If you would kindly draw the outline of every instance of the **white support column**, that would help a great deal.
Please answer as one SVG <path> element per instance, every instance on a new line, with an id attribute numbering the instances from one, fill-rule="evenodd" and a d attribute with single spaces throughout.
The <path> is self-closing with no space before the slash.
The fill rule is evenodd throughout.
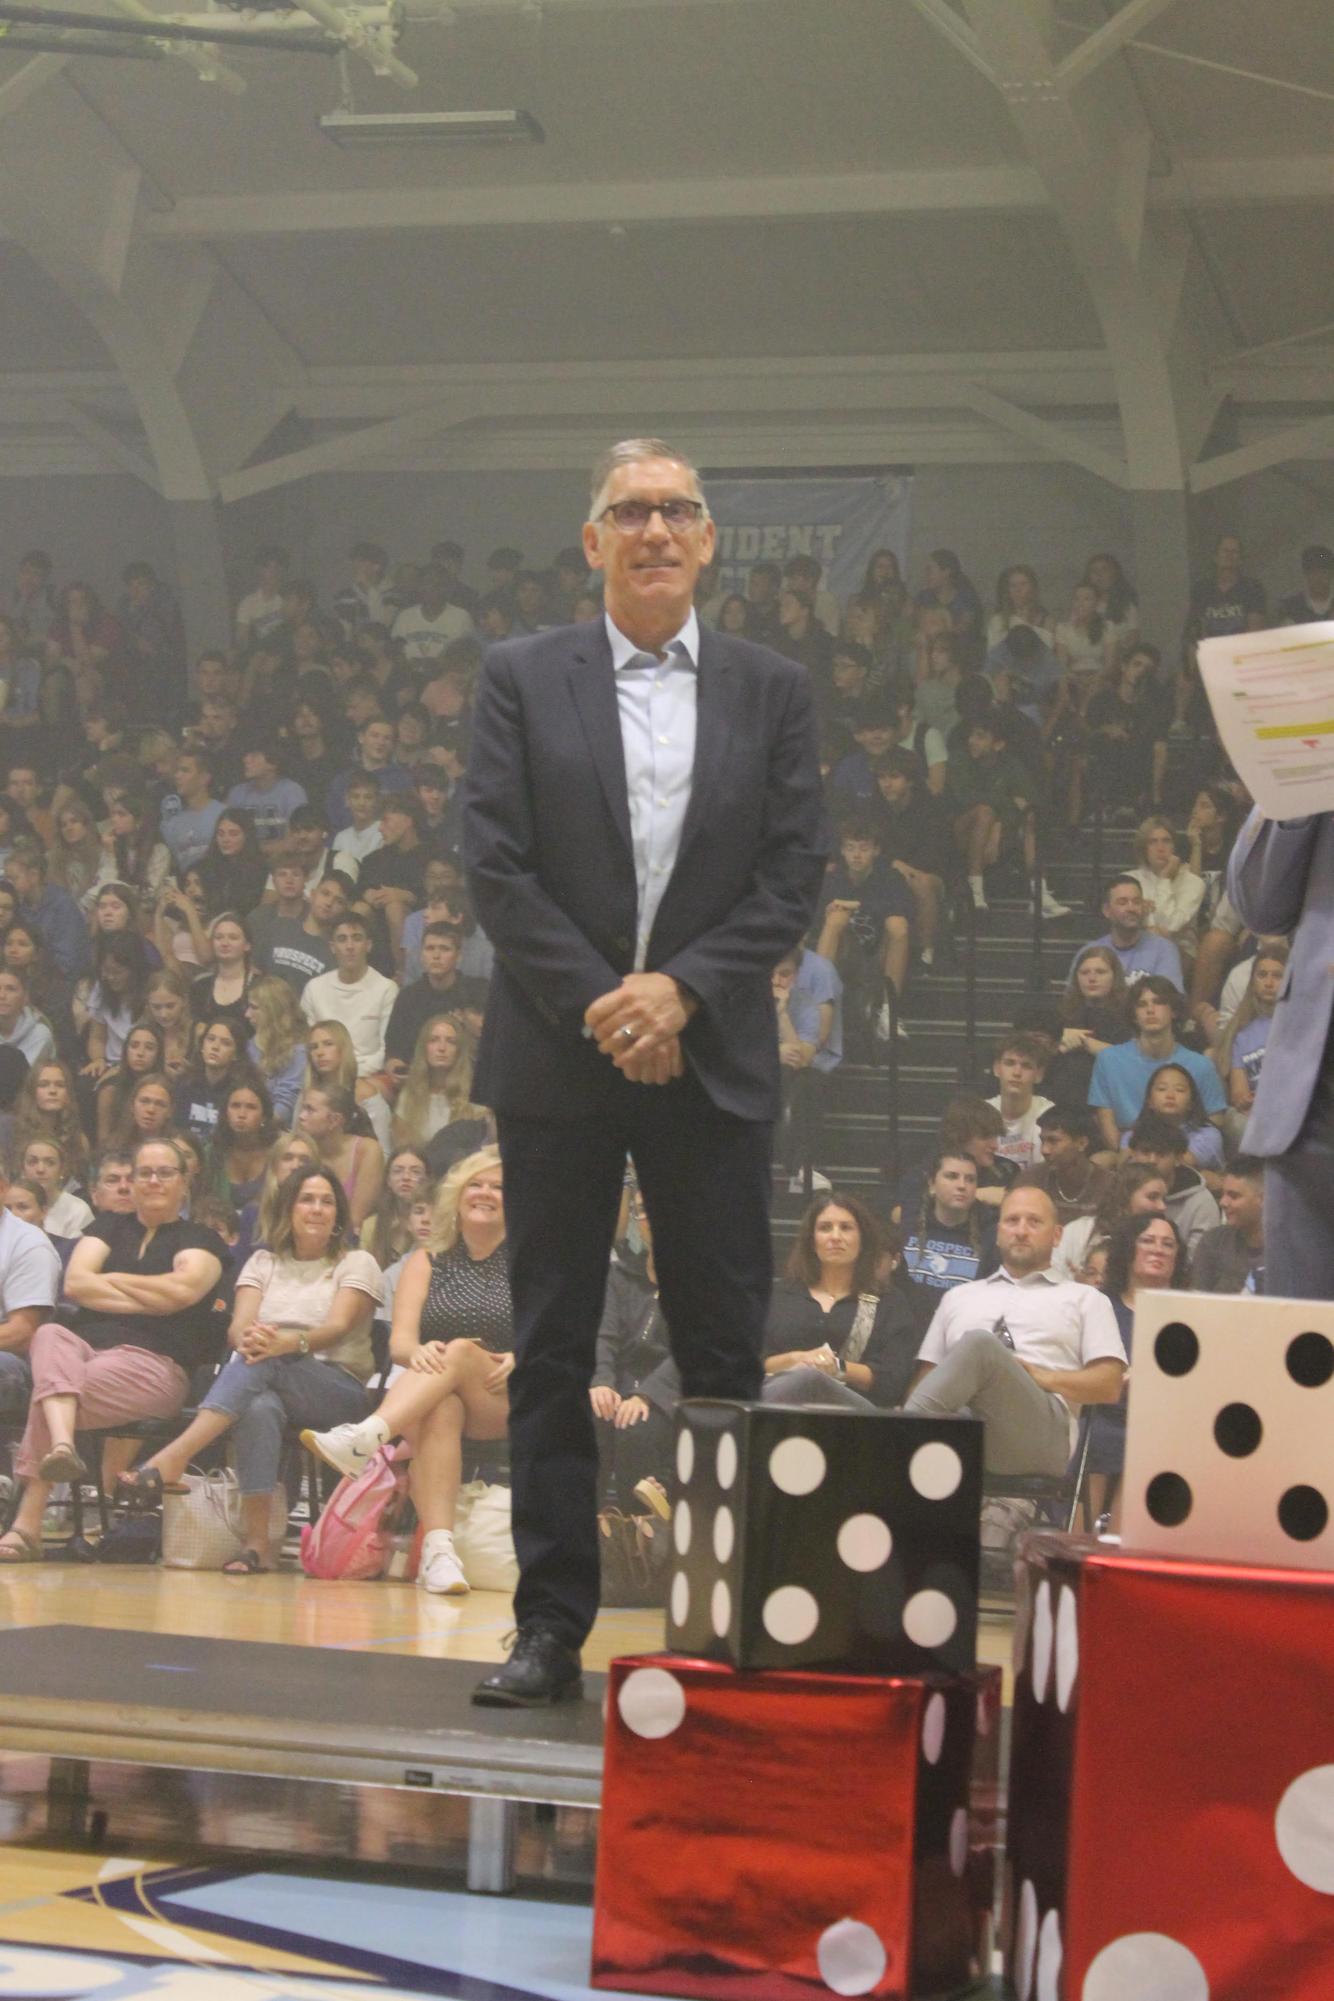
<path id="1" fill-rule="evenodd" d="M 1163 671 L 1168 680 L 1175 674 L 1179 661 L 1178 644 L 1188 604 L 1191 579 L 1188 508 L 1186 491 L 1140 491 L 1129 494 L 1132 541 L 1132 567 L 1140 602 L 1140 630 L 1144 638 L 1159 646 L 1163 655 Z"/>

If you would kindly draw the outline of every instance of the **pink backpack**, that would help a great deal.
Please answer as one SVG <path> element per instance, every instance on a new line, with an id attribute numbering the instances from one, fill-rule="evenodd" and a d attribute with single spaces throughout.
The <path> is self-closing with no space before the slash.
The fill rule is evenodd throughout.
<path id="1" fill-rule="evenodd" d="M 384 1576 L 394 1552 L 396 1527 L 408 1506 L 408 1447 L 402 1442 L 379 1448 L 361 1473 L 343 1477 L 316 1522 L 303 1527 L 299 1548 L 304 1574 L 322 1580 L 371 1580 Z"/>

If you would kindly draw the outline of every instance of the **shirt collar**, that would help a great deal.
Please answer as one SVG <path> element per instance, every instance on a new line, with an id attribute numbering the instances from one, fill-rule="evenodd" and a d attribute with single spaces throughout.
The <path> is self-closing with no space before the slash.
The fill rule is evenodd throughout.
<path id="1" fill-rule="evenodd" d="M 1015 1278 L 1002 1264 L 984 1282 L 1002 1282 L 1015 1287 L 1032 1286 L 1042 1281 L 1055 1285 L 1063 1282 L 1057 1272 L 1050 1266 L 1040 1271 L 1028 1274 L 1021 1278 Z"/>
<path id="2" fill-rule="evenodd" d="M 637 647 L 616 625 L 609 614 L 604 612 L 604 621 L 611 648 L 614 669 L 617 673 L 646 657 L 644 649 Z M 686 657 L 693 668 L 698 668 L 700 630 L 697 615 L 692 607 L 682 627 L 664 647 L 664 653 L 674 650 Z"/>

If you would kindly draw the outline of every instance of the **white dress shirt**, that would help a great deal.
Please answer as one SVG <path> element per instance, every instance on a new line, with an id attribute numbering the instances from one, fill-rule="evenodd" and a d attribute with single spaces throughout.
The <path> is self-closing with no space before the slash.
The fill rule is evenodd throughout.
<path id="1" fill-rule="evenodd" d="M 1062 1278 L 1051 1267 L 1016 1280 L 1003 1266 L 987 1278 L 966 1282 L 943 1294 L 919 1351 L 919 1361 L 938 1364 L 966 1332 L 982 1329 L 1008 1341 L 1016 1357 L 1053 1370 L 1075 1372 L 1098 1360 L 1111 1359 L 1126 1365 L 1127 1358 L 1110 1300 L 1095 1287 Z"/>
<path id="2" fill-rule="evenodd" d="M 653 923 L 676 862 L 691 792 L 696 733 L 699 624 L 693 607 L 679 632 L 663 647 L 663 657 L 639 650 L 604 613 L 612 654 L 626 775 L 638 901 L 635 970 L 644 970 Z"/>

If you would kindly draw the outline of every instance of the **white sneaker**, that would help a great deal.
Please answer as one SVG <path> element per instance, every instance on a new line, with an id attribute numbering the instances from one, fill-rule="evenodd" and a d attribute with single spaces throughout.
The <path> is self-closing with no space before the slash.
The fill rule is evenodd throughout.
<path id="1" fill-rule="evenodd" d="M 304 1429 L 300 1434 L 300 1442 L 304 1448 L 344 1475 L 356 1475 L 362 1472 L 376 1452 L 390 1440 L 389 1425 L 381 1418 L 373 1414 L 360 1422 L 342 1424 L 322 1433 Z"/>
<path id="2" fill-rule="evenodd" d="M 875 1033 L 877 1041 L 886 1042 L 890 1039 L 890 1011 L 888 1001 L 881 1004 L 875 1021 Z M 908 1032 L 901 1017 L 896 1022 L 896 1035 L 899 1040 L 908 1040 Z"/>
<path id="3" fill-rule="evenodd" d="M 1044 883 L 1041 894 L 1041 914 L 1044 918 L 1057 919 L 1070 914 L 1070 907 L 1063 904 L 1055 899 L 1048 887 Z"/>
<path id="4" fill-rule="evenodd" d="M 423 1540 L 417 1582 L 419 1589 L 437 1595 L 467 1595 L 470 1588 L 455 1549 L 453 1533 L 447 1529 L 428 1533 Z"/>
<path id="5" fill-rule="evenodd" d="M 813 1194 L 830 1190 L 832 1186 L 830 1179 L 817 1170 L 812 1170 L 811 1186 Z M 788 1192 L 792 1194 L 800 1194 L 804 1192 L 804 1176 L 799 1172 L 790 1177 L 788 1184 Z"/>

